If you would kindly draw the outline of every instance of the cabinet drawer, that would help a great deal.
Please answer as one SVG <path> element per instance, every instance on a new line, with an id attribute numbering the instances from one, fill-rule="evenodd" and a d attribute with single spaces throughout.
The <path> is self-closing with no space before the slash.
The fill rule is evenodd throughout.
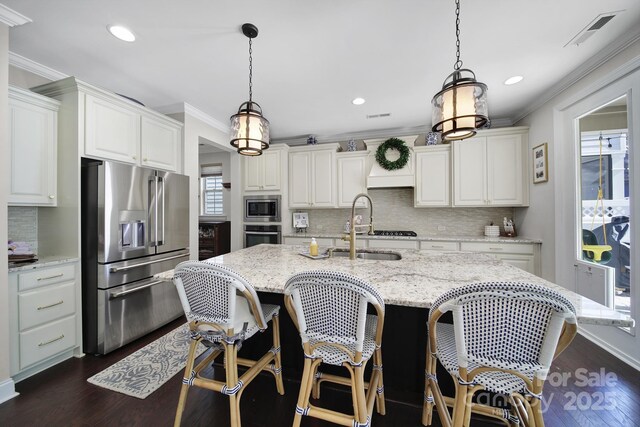
<path id="1" fill-rule="evenodd" d="M 38 362 L 75 346 L 76 328 L 76 317 L 74 315 L 19 334 L 20 362 L 20 369 L 24 369 Z"/>
<path id="2" fill-rule="evenodd" d="M 368 242 L 368 248 L 378 248 L 401 249 L 418 249 L 418 241 L 402 240 L 382 240 L 370 239 Z"/>
<path id="3" fill-rule="evenodd" d="M 75 279 L 75 264 L 68 264 L 55 267 L 42 269 L 37 269 L 33 271 L 18 274 L 18 291 L 23 291 L 43 286 L 69 281 Z"/>
<path id="4" fill-rule="evenodd" d="M 461 242 L 461 250 L 464 251 L 483 252 L 498 253 L 527 254 L 533 254 L 533 244 L 501 243 L 473 242 Z"/>
<path id="5" fill-rule="evenodd" d="M 74 314 L 76 302 L 75 299 L 75 282 L 71 282 L 65 284 L 44 289 L 23 293 L 18 296 L 19 330 L 23 331 L 30 328 L 50 321 Z"/>
<path id="6" fill-rule="evenodd" d="M 423 250 L 446 251 L 458 251 L 458 242 L 446 241 L 420 241 L 420 249 Z"/>

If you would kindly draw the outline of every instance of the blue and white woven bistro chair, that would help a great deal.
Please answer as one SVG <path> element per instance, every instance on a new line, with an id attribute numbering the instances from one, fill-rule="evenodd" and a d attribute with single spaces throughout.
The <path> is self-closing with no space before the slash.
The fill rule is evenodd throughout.
<path id="1" fill-rule="evenodd" d="M 352 275 L 331 271 L 317 270 L 296 274 L 288 280 L 285 289 L 285 305 L 300 333 L 305 358 L 303 375 L 293 425 L 299 427 L 303 415 L 322 419 L 345 426 L 369 426 L 375 400 L 378 413 L 384 416 L 385 410 L 381 348 L 385 309 L 384 302 L 375 288 L 368 283 Z M 320 383 L 325 381 L 345 385 L 351 388 L 353 407 L 353 414 L 346 414 L 310 404 L 310 398 L 313 390 L 314 398 L 320 398 Z M 345 377 L 319 372 L 320 363 L 346 367 L 350 377 Z M 367 362 L 373 358 L 373 369 L 369 382 L 364 382 L 364 372 Z M 369 303 L 375 310 L 376 314 L 366 314 Z"/>
<path id="2" fill-rule="evenodd" d="M 230 419 L 232 427 L 240 426 L 240 398 L 244 389 L 261 371 L 265 370 L 274 374 L 278 393 L 284 394 L 281 366 L 279 324 L 279 305 L 261 304 L 254 289 L 246 279 L 224 265 L 205 262 L 187 261 L 178 265 L 174 271 L 174 280 L 190 328 L 192 341 L 190 347 L 175 420 L 175 427 L 180 425 L 189 387 L 194 386 L 216 391 L 229 396 L 230 404 Z M 237 353 L 244 340 L 248 339 L 258 331 L 263 332 L 267 329 L 269 320 L 273 322 L 273 346 L 257 361 L 239 358 Z M 217 357 L 224 353 L 225 381 L 219 381 L 204 377 L 200 372 L 213 362 Z M 195 368 L 196 348 L 200 342 L 210 348 L 210 352 Z M 238 365 L 249 367 L 239 378 Z"/>
<path id="3" fill-rule="evenodd" d="M 468 285 L 448 291 L 437 299 L 430 308 L 428 327 L 429 332 L 425 378 L 425 394 L 422 423 L 426 426 L 431 424 L 434 405 L 443 426 L 469 426 L 472 412 L 501 419 L 509 424 L 542 427 L 544 423 L 541 407 L 542 390 L 553 359 L 565 349 L 573 339 L 577 330 L 575 309 L 569 300 L 553 289 L 536 284 L 509 282 L 488 282 Z M 455 380 L 455 398 L 444 397 L 438 385 L 436 370 L 438 360 Z M 472 398 L 477 391 L 485 391 L 501 395 L 509 404 L 510 410 L 473 402 Z M 439 322 L 440 317 L 447 312 L 452 312 L 453 324 Z M 452 416 L 446 406 L 453 406 Z"/>

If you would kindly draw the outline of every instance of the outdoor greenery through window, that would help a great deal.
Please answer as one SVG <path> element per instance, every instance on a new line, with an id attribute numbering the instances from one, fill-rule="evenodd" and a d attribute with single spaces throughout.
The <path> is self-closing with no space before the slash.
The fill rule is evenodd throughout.
<path id="1" fill-rule="evenodd" d="M 201 193 L 201 215 L 223 215 L 224 211 L 222 177 L 222 167 L 219 165 L 203 165 L 201 169 L 200 187 Z"/>

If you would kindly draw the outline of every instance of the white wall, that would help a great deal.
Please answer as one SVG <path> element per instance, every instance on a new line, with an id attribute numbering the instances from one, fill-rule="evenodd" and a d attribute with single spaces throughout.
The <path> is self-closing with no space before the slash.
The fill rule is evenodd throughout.
<path id="1" fill-rule="evenodd" d="M 543 142 L 549 142 L 550 182 L 531 187 L 531 207 L 516 215 L 519 220 L 520 230 L 529 236 L 543 238 L 543 276 L 571 290 L 577 290 L 581 283 L 576 281 L 575 260 L 579 238 L 574 235 L 577 220 L 575 191 L 577 155 L 575 146 L 577 139 L 573 119 L 613 99 L 633 87 L 633 97 L 628 99 L 631 121 L 628 125 L 632 136 L 640 127 L 640 40 L 638 40 L 518 123 L 530 126 L 529 140 L 532 147 Z M 579 332 L 636 368 L 640 370 L 640 333 L 637 329 L 634 336 L 614 327 L 582 325 Z M 639 181 L 636 176 L 640 171 L 640 142 L 636 138 L 632 150 L 632 177 L 637 195 Z M 632 287 L 632 317 L 637 317 L 640 312 L 640 302 L 636 271 L 631 279 L 636 281 Z M 640 254 L 635 246 L 632 252 L 632 265 L 640 265 Z M 632 241 L 640 242 L 640 230 L 632 228 Z M 640 211 L 640 200 L 634 200 L 635 213 Z"/>
<path id="2" fill-rule="evenodd" d="M 242 224 L 240 180 L 240 163 L 239 158 L 228 143 L 228 132 L 224 132 L 188 113 L 178 113 L 169 115 L 184 122 L 184 173 L 190 177 L 190 216 L 189 221 L 190 251 L 192 259 L 197 259 L 198 249 L 199 195 L 199 148 L 200 137 L 212 142 L 218 148 L 231 153 L 229 164 L 231 188 L 228 219 L 231 223 L 231 251 L 242 249 Z"/>
<path id="3" fill-rule="evenodd" d="M 617 69 L 640 55 L 640 40 L 634 43 L 538 109 L 521 120 L 516 125 L 525 125 L 530 127 L 529 140 L 530 149 L 545 142 L 549 143 L 549 166 L 550 176 L 548 182 L 534 185 L 530 182 L 530 208 L 517 209 L 516 214 L 518 228 L 521 235 L 542 240 L 542 277 L 555 282 L 556 254 L 554 242 L 557 228 L 564 225 L 555 223 L 555 215 L 556 209 L 563 209 L 563 206 L 555 206 L 555 190 L 565 177 L 555 175 L 554 170 L 558 169 L 562 170 L 562 165 L 555 165 L 554 160 L 556 145 L 564 142 L 554 140 L 554 108 L 587 88 Z"/>

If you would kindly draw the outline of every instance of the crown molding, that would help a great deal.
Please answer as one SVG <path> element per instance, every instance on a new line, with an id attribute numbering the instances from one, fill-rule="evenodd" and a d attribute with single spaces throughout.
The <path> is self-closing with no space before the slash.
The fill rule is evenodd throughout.
<path id="1" fill-rule="evenodd" d="M 69 77 L 69 76 L 65 74 L 27 58 L 10 51 L 9 54 L 9 65 L 24 70 L 53 81 L 60 80 Z"/>
<path id="2" fill-rule="evenodd" d="M 640 29 L 635 32 L 620 38 L 616 41 L 597 53 L 567 75 L 540 96 L 535 101 L 519 112 L 515 114 L 512 121 L 516 123 L 528 116 L 556 97 L 579 81 L 604 64 L 631 45 L 640 40 Z"/>
<path id="3" fill-rule="evenodd" d="M 21 25 L 32 22 L 31 19 L 0 3 L 0 22 L 5 23 L 8 27 L 13 27 Z"/>
<path id="4" fill-rule="evenodd" d="M 185 113 L 195 118 L 224 133 L 229 133 L 230 130 L 229 126 L 214 118 L 208 114 L 188 103 L 178 103 L 156 108 L 154 109 L 164 114 Z"/>

